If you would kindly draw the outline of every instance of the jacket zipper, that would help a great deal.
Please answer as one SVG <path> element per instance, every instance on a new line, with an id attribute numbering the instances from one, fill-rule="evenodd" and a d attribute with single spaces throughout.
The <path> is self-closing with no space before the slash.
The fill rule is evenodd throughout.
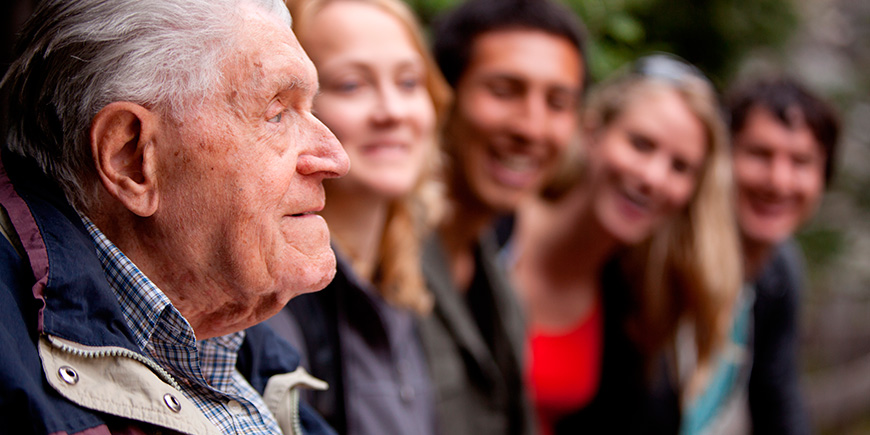
<path id="1" fill-rule="evenodd" d="M 294 388 L 290 393 L 290 407 L 292 414 L 292 424 L 293 434 L 288 435 L 299 435 L 303 434 L 302 429 L 299 410 L 300 400 L 299 402 L 300 393 L 298 389 Z"/>
<path id="2" fill-rule="evenodd" d="M 90 350 L 78 348 L 59 341 L 50 335 L 46 335 L 50 343 L 55 347 L 63 351 L 79 357 L 92 358 L 115 357 L 122 357 L 132 359 L 145 365 L 166 383 L 170 385 L 177 390 L 181 392 L 181 387 L 166 370 L 150 359 L 138 353 L 125 348 L 117 347 L 108 347 L 97 350 Z"/>

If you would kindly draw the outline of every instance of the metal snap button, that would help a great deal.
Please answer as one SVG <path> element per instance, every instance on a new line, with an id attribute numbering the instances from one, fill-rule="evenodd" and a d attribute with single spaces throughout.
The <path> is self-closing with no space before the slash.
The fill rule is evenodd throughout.
<path id="1" fill-rule="evenodd" d="M 58 373 L 59 376 L 62 381 L 70 385 L 75 385 L 79 381 L 79 377 L 76 371 L 72 367 L 68 366 L 63 366 L 59 368 Z"/>
<path id="2" fill-rule="evenodd" d="M 237 415 L 241 414 L 244 410 L 242 406 L 238 401 L 234 400 L 229 400 L 226 404 L 226 405 L 231 414 Z"/>
<path id="3" fill-rule="evenodd" d="M 181 404 L 176 397 L 168 393 L 163 396 L 164 402 L 169 409 L 173 412 L 176 413 L 180 412 L 181 408 Z"/>

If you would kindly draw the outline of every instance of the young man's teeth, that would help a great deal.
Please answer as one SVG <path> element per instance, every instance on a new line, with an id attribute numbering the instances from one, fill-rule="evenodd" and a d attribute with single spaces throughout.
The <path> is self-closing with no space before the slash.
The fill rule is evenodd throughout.
<path id="1" fill-rule="evenodd" d="M 534 168 L 535 164 L 534 159 L 526 156 L 516 155 L 510 155 L 506 156 L 501 156 L 499 160 L 503 165 L 512 170 L 519 171 L 526 171 Z"/>

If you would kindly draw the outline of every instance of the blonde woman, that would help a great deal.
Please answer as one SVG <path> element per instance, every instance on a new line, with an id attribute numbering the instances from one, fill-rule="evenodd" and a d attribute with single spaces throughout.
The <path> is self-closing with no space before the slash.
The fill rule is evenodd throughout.
<path id="1" fill-rule="evenodd" d="M 330 390 L 314 394 L 310 401 L 341 434 L 434 434 L 436 430 L 433 392 L 417 332 L 417 317 L 431 310 L 431 298 L 425 287 L 420 266 L 420 240 L 435 223 L 438 195 L 436 176 L 438 157 L 436 133 L 442 108 L 448 103 L 449 89 L 426 51 L 418 24 L 408 7 L 399 0 L 305 0 L 288 2 L 300 42 L 313 61 L 320 79 L 320 92 L 314 102 L 313 113 L 336 134 L 348 154 L 352 168 L 346 177 L 325 184 L 326 206 L 321 212 L 328 224 L 339 262 L 336 278 L 324 291 L 293 300 L 269 325 L 302 350 L 303 363 L 313 375 L 330 382 Z"/>
<path id="2" fill-rule="evenodd" d="M 542 433 L 676 433 L 679 424 L 680 402 L 697 393 L 716 349 L 726 335 L 731 306 L 740 288 L 740 259 L 733 215 L 727 135 L 713 88 L 695 68 L 667 55 L 642 58 L 630 72 L 624 72 L 592 89 L 584 115 L 586 164 L 575 166 L 540 199 L 519 210 L 513 244 L 513 274 L 530 319 L 531 366 L 528 377 Z M 687 331 L 692 344 L 689 361 L 682 369 L 673 354 L 678 329 Z"/>

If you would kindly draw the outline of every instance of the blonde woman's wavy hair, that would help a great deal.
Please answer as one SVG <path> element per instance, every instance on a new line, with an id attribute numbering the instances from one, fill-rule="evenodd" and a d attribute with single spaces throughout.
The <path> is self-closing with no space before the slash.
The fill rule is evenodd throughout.
<path id="1" fill-rule="evenodd" d="M 677 328 L 686 321 L 694 330 L 697 363 L 696 372 L 707 369 L 715 352 L 727 337 L 734 304 L 742 284 L 742 259 L 735 216 L 729 138 L 717 95 L 711 83 L 695 68 L 669 56 L 659 55 L 640 60 L 647 63 L 630 71 L 624 71 L 596 87 L 590 94 L 585 112 L 586 125 L 605 126 L 617 118 L 627 106 L 639 96 L 664 89 L 672 89 L 680 95 L 704 127 L 707 139 L 707 153 L 693 196 L 684 210 L 664 224 L 646 242 L 628 248 L 619 258 L 621 267 L 632 287 L 636 304 L 628 326 L 629 332 L 642 349 L 649 355 L 673 345 Z"/>
<path id="2" fill-rule="evenodd" d="M 438 146 L 439 138 L 433 135 L 426 160 L 427 165 L 411 193 L 405 197 L 395 201 L 390 205 L 378 254 L 378 262 L 372 282 L 388 303 L 424 314 L 431 310 L 432 298 L 425 285 L 420 262 L 422 240 L 440 221 L 444 208 L 444 189 L 441 175 L 442 159 Z M 425 84 L 436 112 L 437 126 L 441 126 L 452 98 L 452 91 L 441 73 L 428 49 L 418 20 L 411 9 L 402 0 L 287 0 L 286 3 L 291 13 L 294 30 L 302 46 L 306 46 L 304 35 L 312 17 L 329 4 L 343 2 L 355 2 L 369 4 L 396 18 L 407 31 L 414 46 L 424 60 L 426 75 Z M 336 243 L 341 247 L 341 241 L 336 239 Z"/>

